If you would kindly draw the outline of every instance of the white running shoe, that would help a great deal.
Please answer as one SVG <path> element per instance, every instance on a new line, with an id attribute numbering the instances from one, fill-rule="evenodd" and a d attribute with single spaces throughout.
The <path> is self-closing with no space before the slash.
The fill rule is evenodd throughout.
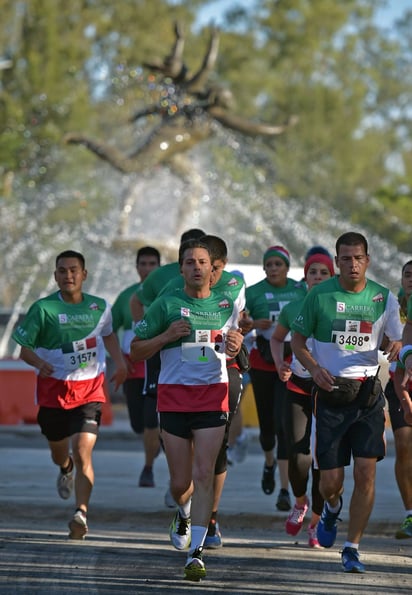
<path id="1" fill-rule="evenodd" d="M 87 521 L 87 517 L 85 513 L 81 509 L 77 509 L 71 520 L 70 520 L 68 524 L 70 531 L 69 538 L 77 540 L 85 539 L 84 538 L 88 531 Z"/>
<path id="2" fill-rule="evenodd" d="M 184 550 L 188 548 L 190 544 L 191 540 L 191 521 L 190 517 L 186 519 L 182 517 L 177 510 L 175 516 L 170 526 L 169 533 L 171 541 L 174 547 L 179 550 Z"/>
<path id="3" fill-rule="evenodd" d="M 198 547 L 193 553 L 188 556 L 185 567 L 184 572 L 184 579 L 197 582 L 206 577 L 206 571 L 204 563 L 202 559 L 202 547 Z"/>

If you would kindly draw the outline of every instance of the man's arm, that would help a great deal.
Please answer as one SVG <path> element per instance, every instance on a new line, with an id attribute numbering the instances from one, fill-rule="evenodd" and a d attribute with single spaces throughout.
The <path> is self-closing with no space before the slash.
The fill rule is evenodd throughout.
<path id="1" fill-rule="evenodd" d="M 287 381 L 290 377 L 291 373 L 290 364 L 284 360 L 284 341 L 289 331 L 282 325 L 279 322 L 271 336 L 270 341 L 270 347 L 271 351 L 279 377 L 283 382 Z"/>
<path id="2" fill-rule="evenodd" d="M 307 337 L 296 331 L 294 331 L 291 341 L 291 347 L 297 358 L 303 366 L 305 368 L 309 371 L 315 383 L 321 388 L 327 391 L 333 391 L 334 377 L 325 368 L 321 367 L 311 354 L 306 345 Z"/>
<path id="3" fill-rule="evenodd" d="M 404 372 L 401 367 L 397 367 L 393 378 L 395 391 L 399 399 L 401 407 L 403 411 L 405 420 L 409 425 L 412 425 L 412 400 L 408 390 L 404 384 Z"/>
<path id="4" fill-rule="evenodd" d="M 20 358 L 26 363 L 38 369 L 40 377 L 49 377 L 53 373 L 54 369 L 52 365 L 37 355 L 34 350 L 22 345 L 20 353 Z"/>
<path id="5" fill-rule="evenodd" d="M 132 340 L 130 346 L 130 359 L 134 362 L 148 359 L 163 348 L 167 344 L 176 341 L 184 336 L 189 336 L 191 332 L 191 325 L 186 319 L 180 319 L 171 323 L 171 325 L 165 331 L 150 339 L 142 339 L 136 336 Z"/>

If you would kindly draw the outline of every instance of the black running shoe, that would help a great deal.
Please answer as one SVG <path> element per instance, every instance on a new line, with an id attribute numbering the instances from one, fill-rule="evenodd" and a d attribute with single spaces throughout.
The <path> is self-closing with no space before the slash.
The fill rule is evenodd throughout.
<path id="1" fill-rule="evenodd" d="M 263 473 L 261 482 L 262 490 L 266 495 L 270 495 L 274 492 L 275 488 L 275 478 L 276 462 L 272 467 L 268 467 L 265 463 L 263 470 Z"/>

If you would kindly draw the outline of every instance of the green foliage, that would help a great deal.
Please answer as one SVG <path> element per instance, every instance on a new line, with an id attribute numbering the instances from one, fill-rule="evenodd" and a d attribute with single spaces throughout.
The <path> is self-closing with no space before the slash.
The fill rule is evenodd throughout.
<path id="1" fill-rule="evenodd" d="M 261 174 L 285 198 L 319 197 L 341 211 L 348 221 L 363 223 L 409 252 L 408 235 L 412 219 L 410 205 L 412 178 L 411 138 L 412 68 L 412 11 L 399 25 L 396 39 L 375 27 L 372 16 L 380 2 L 370 0 L 258 0 L 249 7 L 229 10 L 220 35 L 220 51 L 212 82 L 229 88 L 234 94 L 234 114 L 277 125 L 297 114 L 299 124 L 275 139 L 256 139 L 249 145 L 250 167 L 245 167 L 226 143 L 207 143 L 218 172 L 232 175 L 233 184 L 246 184 Z M 200 67 L 209 39 L 208 26 L 195 32 L 192 27 L 197 9 L 209 3 L 204 0 L 169 1 L 163 0 L 73 0 L 64 3 L 53 0 L 3 1 L 0 35 L 0 54 L 10 58 L 13 67 L 0 71 L 0 194 L 5 195 L 0 207 L 9 209 L 17 218 L 28 211 L 53 230 L 62 220 L 72 229 L 102 219 L 118 206 L 112 190 L 107 188 L 99 173 L 107 166 L 83 148 L 69 148 L 62 142 L 65 132 L 80 131 L 103 138 L 128 151 L 144 141 L 155 122 L 150 117 L 135 126 L 127 121 L 132 113 L 150 103 L 158 90 L 142 65 L 146 60 L 163 59 L 174 43 L 173 21 L 183 22 L 187 36 L 185 60 L 192 73 Z M 247 207 L 255 214 L 261 205 L 251 199 Z M 44 232 L 43 240 L 49 242 L 54 233 Z M 12 234 L 15 239 L 22 230 L 16 226 Z M 3 222 L 0 232 L 10 231 Z M 33 211 L 26 204 L 29 196 Z"/>

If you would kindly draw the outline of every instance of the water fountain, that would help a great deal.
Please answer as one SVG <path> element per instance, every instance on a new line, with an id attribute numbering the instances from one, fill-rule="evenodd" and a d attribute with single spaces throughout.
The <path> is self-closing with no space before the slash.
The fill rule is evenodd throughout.
<path id="1" fill-rule="evenodd" d="M 119 291 L 135 279 L 134 260 L 136 248 L 147 243 L 160 247 L 164 261 L 175 259 L 178 240 L 182 230 L 189 227 L 203 227 L 207 232 L 225 237 L 231 262 L 260 264 L 263 251 L 269 244 L 282 243 L 290 250 L 293 265 L 302 266 L 302 257 L 309 246 L 320 243 L 333 250 L 337 236 L 348 230 L 348 225 L 339 213 L 317 197 L 307 197 L 303 208 L 300 199 L 278 197 L 273 190 L 277 176 L 263 147 L 252 138 L 259 134 L 275 135 L 285 131 L 285 127 L 251 123 L 233 114 L 226 102 L 227 96 L 207 82 L 216 58 L 218 37 L 214 31 L 202 66 L 194 76 L 188 75 L 183 62 L 183 31 L 177 27 L 175 46 L 166 60 L 146 65 L 162 73 L 158 87 L 163 101 L 133 115 L 139 119 L 146 113 L 157 113 L 161 122 L 138 149 L 127 156 L 96 139 L 72 134 L 65 139 L 75 144 L 84 144 L 113 167 L 106 165 L 90 175 L 103 176 L 107 193 L 114 198 L 110 207 L 88 224 L 80 215 L 78 224 L 69 225 L 62 221 L 48 226 L 42 225 L 47 210 L 58 203 L 74 199 L 66 188 L 58 187 L 43 188 L 41 200 L 36 196 L 36 188 L 28 189 L 26 202 L 17 206 L 1 205 L 2 227 L 9 232 L 0 238 L 0 246 L 3 256 L 2 300 L 11 313 L 0 344 L 0 357 L 13 354 L 15 349 L 9 342 L 11 330 L 17 318 L 33 301 L 54 288 L 54 280 L 50 277 L 56 253 L 70 246 L 84 252 L 90 275 L 85 290 L 113 301 Z M 367 232 L 372 256 L 370 275 L 397 290 L 401 266 L 408 255 L 394 252 L 393 247 L 379 237 Z M 224 173 L 216 160 L 216 146 L 230 153 Z M 189 158 L 185 162 L 183 152 L 190 148 Z M 153 163 L 149 170 L 143 171 L 147 163 Z M 168 93 L 161 94 L 165 85 Z"/>

